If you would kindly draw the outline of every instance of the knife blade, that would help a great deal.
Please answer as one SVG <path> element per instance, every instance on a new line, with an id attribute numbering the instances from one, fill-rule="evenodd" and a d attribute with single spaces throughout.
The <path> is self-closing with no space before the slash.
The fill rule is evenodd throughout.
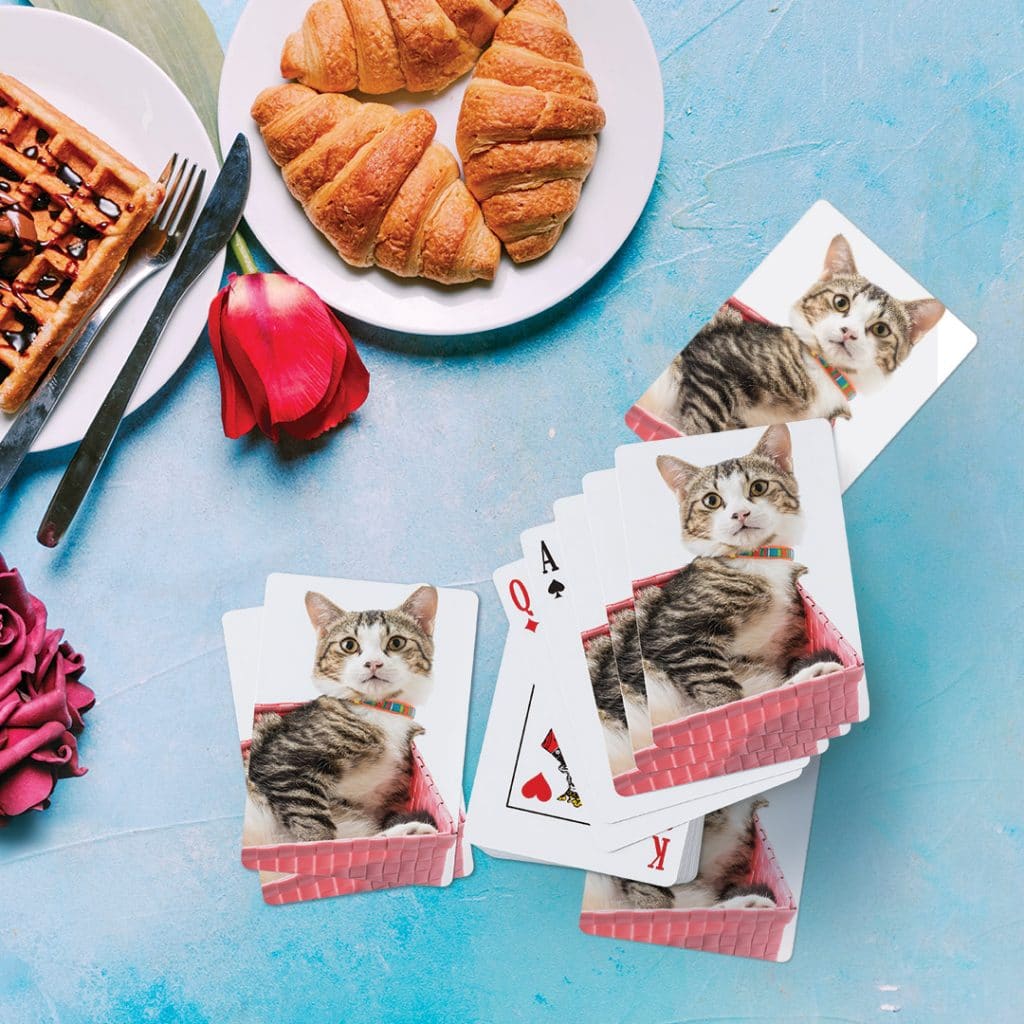
<path id="1" fill-rule="evenodd" d="M 183 296 L 228 242 L 240 223 L 248 193 L 251 173 L 250 147 L 244 135 L 238 134 L 170 278 L 149 319 L 69 464 L 46 511 L 37 533 L 37 540 L 45 546 L 55 547 L 63 536 L 86 495 L 110 448 L 131 398 L 170 316 Z"/>

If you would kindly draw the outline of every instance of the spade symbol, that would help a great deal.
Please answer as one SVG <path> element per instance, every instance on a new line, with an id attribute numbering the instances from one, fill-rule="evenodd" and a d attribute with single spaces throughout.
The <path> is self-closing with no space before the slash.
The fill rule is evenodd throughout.
<path id="1" fill-rule="evenodd" d="M 547 588 L 549 593 L 556 599 L 560 599 L 565 589 L 565 585 L 556 579 L 553 579 Z"/>

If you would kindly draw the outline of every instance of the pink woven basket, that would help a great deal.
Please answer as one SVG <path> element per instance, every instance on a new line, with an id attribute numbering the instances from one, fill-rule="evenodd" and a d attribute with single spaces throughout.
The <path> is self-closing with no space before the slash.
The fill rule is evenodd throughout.
<path id="1" fill-rule="evenodd" d="M 626 426 L 643 441 L 663 440 L 681 436 L 681 432 L 650 412 L 635 404 L 626 412 L 625 419 Z M 746 320 L 764 323 L 771 322 L 733 296 L 724 304 L 738 310 Z"/>
<path id="2" fill-rule="evenodd" d="M 243 866 L 253 870 L 264 870 L 304 876 L 321 876 L 320 886 L 328 885 L 322 878 L 333 875 L 336 885 L 339 880 L 367 882 L 367 888 L 412 884 L 438 884 L 443 876 L 446 857 L 457 840 L 455 821 L 443 801 L 420 753 L 413 744 L 410 795 L 404 809 L 429 812 L 437 824 L 437 834 L 404 836 L 377 836 L 316 842 L 275 844 L 242 847 Z M 271 711 L 286 714 L 301 705 L 282 704 L 278 705 L 257 705 L 255 717 Z M 243 743 L 243 756 L 247 755 L 249 743 Z"/>
<path id="3" fill-rule="evenodd" d="M 630 910 L 582 911 L 580 918 L 580 930 L 595 936 L 772 960 L 778 957 L 785 928 L 796 917 L 796 904 L 762 828 L 758 823 L 752 868 L 748 883 L 768 885 L 775 895 L 777 906 L 773 908 L 753 909 Z"/>
<path id="4" fill-rule="evenodd" d="M 615 788 L 621 795 L 635 795 L 816 754 L 819 741 L 837 736 L 844 725 L 864 719 L 858 687 L 865 671 L 858 652 L 847 642 L 811 597 L 801 587 L 810 649 L 827 646 L 839 654 L 844 668 L 827 675 L 770 691 L 657 726 L 653 731 L 654 745 L 635 752 L 636 768 L 615 777 Z M 651 581 L 642 581 L 639 587 L 661 584 L 674 573 Z"/>
<path id="5" fill-rule="evenodd" d="M 385 880 L 375 881 L 348 878 L 343 876 L 326 876 L 293 874 L 261 885 L 264 901 L 271 905 L 283 905 L 317 899 L 348 895 L 360 892 L 390 888 L 410 883 L 394 883 Z M 453 879 L 465 877 L 462 846 L 465 818 L 460 812 L 457 834 L 457 843 Z"/>

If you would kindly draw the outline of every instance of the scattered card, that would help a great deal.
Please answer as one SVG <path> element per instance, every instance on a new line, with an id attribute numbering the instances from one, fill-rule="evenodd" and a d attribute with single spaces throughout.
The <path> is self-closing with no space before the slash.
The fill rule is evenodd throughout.
<path id="1" fill-rule="evenodd" d="M 823 417 L 835 420 L 835 440 L 841 486 L 844 491 L 895 436 L 976 345 L 977 336 L 830 204 L 820 200 L 810 209 L 627 413 L 626 424 L 644 440 Z"/>

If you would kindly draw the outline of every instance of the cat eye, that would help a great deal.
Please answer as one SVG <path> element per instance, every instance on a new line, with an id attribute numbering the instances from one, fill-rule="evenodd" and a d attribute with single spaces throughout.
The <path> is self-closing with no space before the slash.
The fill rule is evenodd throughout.
<path id="1" fill-rule="evenodd" d="M 839 312 L 846 312 L 850 307 L 850 300 L 846 295 L 840 294 L 833 295 L 833 307 Z"/>
<path id="2" fill-rule="evenodd" d="M 761 479 L 755 481 L 751 484 L 749 493 L 751 497 L 760 497 L 767 493 L 770 485 L 768 481 Z"/>
<path id="3" fill-rule="evenodd" d="M 716 509 L 722 506 L 722 499 L 716 492 L 709 492 L 703 497 L 702 502 L 705 507 L 712 510 Z"/>
<path id="4" fill-rule="evenodd" d="M 387 643 L 387 650 L 396 652 L 401 650 L 405 647 L 407 642 L 405 638 L 400 636 L 392 636 Z"/>
<path id="5" fill-rule="evenodd" d="M 337 643 L 337 645 L 344 654 L 356 654 L 359 650 L 359 645 L 355 638 L 347 637 Z"/>
<path id="6" fill-rule="evenodd" d="M 885 322 L 879 321 L 872 325 L 870 329 L 875 336 L 880 338 L 888 336 L 891 332 L 890 328 Z"/>

